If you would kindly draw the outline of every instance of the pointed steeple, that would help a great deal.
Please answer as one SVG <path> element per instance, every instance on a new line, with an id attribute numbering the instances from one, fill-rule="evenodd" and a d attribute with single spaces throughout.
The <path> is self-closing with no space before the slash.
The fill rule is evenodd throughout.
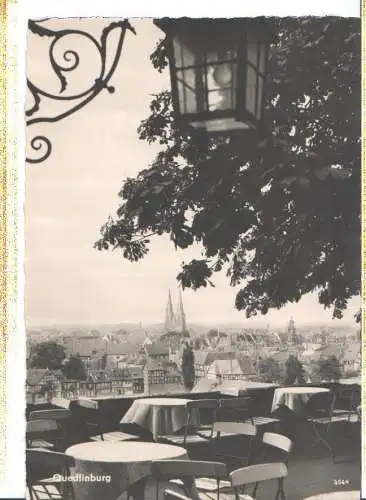
<path id="1" fill-rule="evenodd" d="M 172 301 L 171 294 L 170 290 L 169 290 L 167 306 L 166 307 L 165 321 L 164 328 L 167 331 L 171 331 L 174 327 L 174 317 Z"/>
<path id="2" fill-rule="evenodd" d="M 186 318 L 184 310 L 182 296 L 180 287 L 178 291 L 179 293 L 179 299 L 176 312 L 175 319 L 176 328 L 180 330 L 182 332 L 186 332 Z"/>
<path id="3" fill-rule="evenodd" d="M 296 333 L 296 329 L 295 324 L 293 317 L 291 317 L 289 322 L 287 331 L 288 335 L 288 343 L 293 344 L 295 344 L 297 339 Z"/>

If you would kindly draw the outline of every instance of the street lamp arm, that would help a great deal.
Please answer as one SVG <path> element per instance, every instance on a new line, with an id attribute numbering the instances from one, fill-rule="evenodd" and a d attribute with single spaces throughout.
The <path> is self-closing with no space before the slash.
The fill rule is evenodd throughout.
<path id="1" fill-rule="evenodd" d="M 64 119 L 82 108 L 96 97 L 102 90 L 107 89 L 111 94 L 116 90 L 108 84 L 117 67 L 121 54 L 125 35 L 127 30 L 137 34 L 127 19 L 111 23 L 103 30 L 99 42 L 91 34 L 81 30 L 68 29 L 54 30 L 41 25 L 36 21 L 29 21 L 29 30 L 38 36 L 54 38 L 49 47 L 49 58 L 52 69 L 61 84 L 58 92 L 52 92 L 41 88 L 29 79 L 27 79 L 28 90 L 33 98 L 33 104 L 26 112 L 26 127 L 42 123 L 53 123 Z M 80 56 L 78 51 L 73 49 L 63 50 L 61 63 L 58 58 L 55 51 L 61 40 L 68 39 L 73 36 L 80 37 L 89 42 L 92 47 L 97 51 L 100 61 L 100 70 L 93 82 L 83 91 L 75 93 L 68 93 L 68 81 L 65 74 L 74 70 L 80 65 Z M 41 163 L 49 157 L 52 151 L 52 142 L 43 135 L 34 135 L 30 140 L 30 146 L 33 151 L 42 152 L 34 158 L 27 157 L 27 163 Z M 52 101 L 72 103 L 70 107 L 52 116 L 40 115 L 42 98 Z M 109 34 L 116 29 L 121 29 L 112 63 L 107 69 L 107 41 Z"/>

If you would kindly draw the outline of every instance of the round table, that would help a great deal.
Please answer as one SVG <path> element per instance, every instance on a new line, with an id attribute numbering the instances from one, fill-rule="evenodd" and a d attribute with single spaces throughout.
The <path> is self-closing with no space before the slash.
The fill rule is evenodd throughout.
<path id="1" fill-rule="evenodd" d="M 272 408 L 272 412 L 279 408 L 280 405 L 285 405 L 290 409 L 295 412 L 301 412 L 312 396 L 316 394 L 323 393 L 327 393 L 331 390 L 327 388 L 313 387 L 298 387 L 295 386 L 291 387 L 284 387 L 275 389 L 273 399 Z"/>
<path id="2" fill-rule="evenodd" d="M 336 491 L 338 492 L 333 492 L 325 493 L 310 497 L 308 497 L 303 500 L 360 500 L 360 495 L 361 495 L 360 491 Z"/>
<path id="3" fill-rule="evenodd" d="M 187 399 L 172 398 L 148 398 L 144 399 L 138 399 L 134 401 L 132 405 L 123 417 L 120 423 L 125 424 L 131 423 L 136 424 L 152 433 L 155 441 L 159 435 L 170 435 L 178 431 L 185 426 L 187 419 L 187 414 L 186 403 L 192 400 Z M 190 422 L 193 425 L 199 425 L 199 411 L 191 411 Z"/>
<path id="4" fill-rule="evenodd" d="M 67 449 L 65 453 L 73 457 L 75 461 L 75 466 L 71 472 L 75 496 L 79 500 L 118 500 L 126 490 L 137 484 L 139 487 L 134 494 L 138 500 L 143 500 L 145 487 L 144 480 L 150 475 L 150 463 L 155 460 L 169 460 L 188 459 L 186 449 L 176 446 L 163 444 L 143 442 L 106 442 L 100 441 L 77 444 Z"/>

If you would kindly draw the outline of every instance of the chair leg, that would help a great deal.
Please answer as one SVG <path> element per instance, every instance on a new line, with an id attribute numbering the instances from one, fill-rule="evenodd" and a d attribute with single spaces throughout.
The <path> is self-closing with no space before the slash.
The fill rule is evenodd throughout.
<path id="1" fill-rule="evenodd" d="M 278 481 L 278 488 L 276 494 L 275 500 L 279 500 L 279 499 L 283 500 L 287 500 L 286 499 L 283 486 L 284 482 L 284 478 L 280 478 Z"/>
<path id="2" fill-rule="evenodd" d="M 33 489 L 31 484 L 28 484 L 27 487 L 29 495 L 30 500 L 37 500 L 34 494 Z"/>
<path id="3" fill-rule="evenodd" d="M 255 500 L 256 496 L 258 487 L 259 482 L 255 483 L 254 490 L 253 488 L 252 495 Z M 244 491 L 243 492 L 244 494 Z"/>
<path id="4" fill-rule="evenodd" d="M 316 437 L 316 440 L 313 442 L 312 447 L 312 448 L 316 446 L 318 443 L 322 443 L 329 451 L 333 456 L 333 452 L 331 447 L 328 441 L 323 437 L 318 429 L 317 430 L 316 424 L 312 424 L 312 427 Z M 326 434 L 328 433 L 328 429 L 327 427 Z"/>

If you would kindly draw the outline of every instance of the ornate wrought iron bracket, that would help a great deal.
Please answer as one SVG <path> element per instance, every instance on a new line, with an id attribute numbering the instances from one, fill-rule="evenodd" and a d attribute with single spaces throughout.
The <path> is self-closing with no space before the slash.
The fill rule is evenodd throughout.
<path id="1" fill-rule="evenodd" d="M 42 123 L 51 123 L 59 121 L 69 116 L 82 108 L 96 97 L 103 89 L 107 89 L 112 94 L 116 89 L 108 84 L 116 69 L 120 58 L 126 31 L 129 30 L 136 34 L 134 29 L 127 19 L 112 23 L 104 28 L 99 41 L 87 32 L 75 29 L 54 30 L 40 24 L 48 19 L 29 21 L 29 30 L 33 33 L 42 37 L 48 37 L 52 39 L 49 49 L 49 58 L 52 69 L 60 83 L 60 89 L 56 94 L 41 88 L 27 78 L 27 87 L 33 99 L 31 107 L 26 110 L 26 121 L 29 144 L 31 149 L 39 154 L 35 157 L 27 157 L 26 162 L 31 163 L 41 163 L 49 157 L 52 151 L 52 141 L 44 135 L 31 133 L 31 126 Z M 65 73 L 73 71 L 79 66 L 80 56 L 77 49 L 68 49 L 62 53 L 62 63 L 55 51 L 61 40 L 67 40 L 76 35 L 83 37 L 96 49 L 100 57 L 100 69 L 96 77 L 85 90 L 75 93 L 68 93 L 68 83 Z M 41 109 L 41 98 L 62 102 L 69 103 L 68 108 L 53 116 L 42 116 Z M 111 63 L 107 65 L 107 40 L 111 32 L 118 28 L 120 32 L 115 53 Z"/>

